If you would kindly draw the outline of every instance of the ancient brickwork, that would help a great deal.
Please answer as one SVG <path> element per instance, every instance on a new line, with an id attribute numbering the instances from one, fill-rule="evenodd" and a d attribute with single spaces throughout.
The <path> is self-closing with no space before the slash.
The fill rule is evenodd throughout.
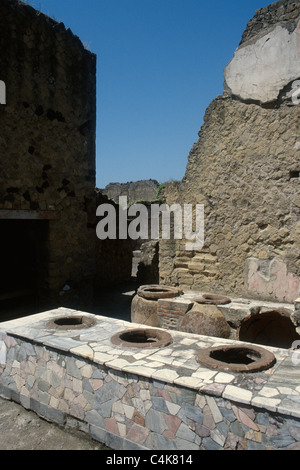
<path id="1" fill-rule="evenodd" d="M 256 11 L 254 17 L 249 21 L 245 31 L 243 34 L 241 44 L 253 38 L 258 34 L 263 32 L 267 29 L 272 27 L 277 24 L 282 24 L 291 31 L 293 31 L 297 25 L 300 14 L 300 5 L 298 1 L 290 0 L 280 0 Z"/>
<path id="2" fill-rule="evenodd" d="M 119 197 L 127 197 L 128 204 L 132 204 L 138 201 L 151 201 L 156 199 L 157 194 L 159 187 L 159 183 L 155 180 L 142 180 L 133 182 L 123 183 L 111 183 L 107 185 L 104 189 L 101 189 L 102 194 L 106 195 L 110 199 L 117 203 L 119 202 Z"/>
<path id="3" fill-rule="evenodd" d="M 187 301 L 177 302 L 176 303 L 171 300 L 167 299 L 159 299 L 158 302 L 158 306 L 157 308 L 158 312 L 159 326 L 164 329 L 171 330 L 179 330 L 180 325 L 183 318 L 192 307 L 193 306 L 192 302 Z"/>
<path id="4" fill-rule="evenodd" d="M 299 186 L 300 180 L 299 140 L 300 108 L 287 99 L 270 105 L 243 102 L 236 96 L 225 92 L 211 103 L 206 112 L 203 126 L 199 134 L 199 139 L 190 152 L 186 174 L 181 184 L 177 184 L 174 192 L 167 187 L 166 194 L 168 203 L 205 204 L 205 246 L 201 251 L 189 252 L 185 250 L 185 241 L 160 241 L 160 270 L 161 282 L 189 289 L 248 296 L 283 301 L 293 301 L 298 297 L 300 286 L 300 245 L 299 241 L 300 225 L 299 219 L 300 211 Z M 262 9 L 256 16 L 265 28 L 272 26 L 283 3 L 279 2 L 270 9 Z M 290 6 L 293 21 L 296 14 L 296 7 Z M 251 42 L 258 27 L 252 25 Z M 287 16 L 291 2 L 284 2 Z M 299 7 L 300 2 L 292 2 Z M 265 16 L 267 10 L 270 15 Z"/>
<path id="5" fill-rule="evenodd" d="M 68 29 L 27 5 L 14 0 L 2 0 L 0 7 L 1 36 L 0 41 L 0 77 L 6 84 L 7 104 L 0 106 L 1 129 L 0 138 L 1 151 L 0 166 L 0 208 L 3 218 L 18 219 L 43 218 L 48 225 L 44 250 L 46 259 L 38 275 L 45 289 L 57 293 L 67 283 L 77 287 L 94 274 L 94 256 L 95 232 L 94 228 L 95 206 L 94 190 L 95 186 L 96 56 L 85 50 L 80 40 Z M 19 224 L 20 240 L 23 231 Z"/>
<path id="6" fill-rule="evenodd" d="M 95 256 L 96 266 L 95 286 L 97 290 L 101 289 L 108 286 L 130 281 L 132 272 L 132 267 L 133 253 L 135 242 L 128 237 L 128 238 L 124 240 L 119 238 L 102 240 L 97 237 L 96 242 L 96 252 Z M 96 202 L 97 208 L 104 204 L 109 204 L 115 209 L 117 229 L 119 229 L 119 206 L 112 200 L 108 199 L 108 197 L 102 194 L 102 192 L 97 190 L 96 195 Z"/>

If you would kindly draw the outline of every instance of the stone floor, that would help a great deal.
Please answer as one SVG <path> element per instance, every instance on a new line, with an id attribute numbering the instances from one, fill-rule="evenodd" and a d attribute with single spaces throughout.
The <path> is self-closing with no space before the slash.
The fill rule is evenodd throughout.
<path id="1" fill-rule="evenodd" d="M 32 411 L 28 411 L 18 404 L 14 402 L 8 401 L 0 398 L 0 451 L 17 450 L 86 450 L 107 450 L 107 448 L 100 443 L 94 440 L 85 433 L 74 429 L 66 429 L 55 424 L 47 422 L 39 417 Z"/>

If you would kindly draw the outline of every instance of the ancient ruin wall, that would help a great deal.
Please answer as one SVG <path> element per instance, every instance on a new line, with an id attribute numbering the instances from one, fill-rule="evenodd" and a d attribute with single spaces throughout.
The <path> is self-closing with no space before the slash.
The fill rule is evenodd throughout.
<path id="1" fill-rule="evenodd" d="M 300 195 L 299 191 L 300 177 L 300 107 L 292 102 L 292 82 L 300 77 L 299 62 L 300 55 L 299 36 L 300 2 L 280 1 L 257 12 L 253 20 L 249 24 L 234 58 L 225 71 L 225 92 L 211 103 L 205 114 L 204 124 L 199 134 L 199 139 L 190 152 L 185 178 L 174 192 L 168 187 L 166 193 L 168 204 L 174 201 L 205 205 L 205 245 L 202 251 L 188 253 L 185 249 L 185 241 L 160 241 L 160 272 L 161 282 L 189 289 L 284 301 L 294 301 L 300 293 Z M 260 96 L 250 87 L 245 62 L 246 56 L 253 70 L 252 78 L 256 75 L 261 81 L 258 89 Z M 288 67 L 278 78 L 278 71 L 283 60 Z M 269 78 L 270 66 L 273 72 L 271 85 Z M 272 59 L 272 64 L 262 61 L 267 57 Z M 287 39 L 282 48 L 282 37 Z M 294 56 L 298 58 L 297 63 L 293 63 Z"/>
<path id="2" fill-rule="evenodd" d="M 0 135 L 1 154 L 0 161 L 0 209 L 2 217 L 27 219 L 41 217 L 48 219 L 49 226 L 46 243 L 47 261 L 43 269 L 43 283 L 45 288 L 57 293 L 67 283 L 79 284 L 93 275 L 95 230 L 90 218 L 95 214 L 95 133 L 96 111 L 96 56 L 85 49 L 79 39 L 69 29 L 21 2 L 14 0 L 1 0 L 0 9 L 0 79 L 6 83 L 6 105 L 0 105 L 1 130 Z M 20 229 L 20 241 L 23 234 Z"/>
<path id="3" fill-rule="evenodd" d="M 123 183 L 110 183 L 103 189 L 101 189 L 101 192 L 116 203 L 119 203 L 119 197 L 127 197 L 128 204 L 133 204 L 139 201 L 151 201 L 156 199 L 157 193 L 159 189 L 159 183 L 155 180 L 142 180 L 133 182 Z"/>
<path id="4" fill-rule="evenodd" d="M 125 283 L 131 280 L 132 270 L 132 261 L 135 242 L 129 238 L 124 240 L 122 239 L 109 239 L 101 240 L 97 236 L 95 257 L 96 265 L 95 288 L 99 292 L 104 289 L 107 289 L 107 286 Z M 101 190 L 96 190 L 96 204 L 97 208 L 105 203 L 113 206 L 115 210 L 117 227 L 119 227 L 119 205 L 105 195 L 102 194 Z"/>

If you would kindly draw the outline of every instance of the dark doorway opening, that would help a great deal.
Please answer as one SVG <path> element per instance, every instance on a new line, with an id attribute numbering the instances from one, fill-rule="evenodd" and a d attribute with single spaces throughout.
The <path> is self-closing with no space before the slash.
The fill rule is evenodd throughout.
<path id="1" fill-rule="evenodd" d="M 3 312 L 7 312 L 10 308 L 22 305 L 29 300 L 37 303 L 42 295 L 47 289 L 48 267 L 48 252 L 47 248 L 49 227 L 49 221 L 45 220 L 0 220 L 0 319 L 2 319 Z"/>

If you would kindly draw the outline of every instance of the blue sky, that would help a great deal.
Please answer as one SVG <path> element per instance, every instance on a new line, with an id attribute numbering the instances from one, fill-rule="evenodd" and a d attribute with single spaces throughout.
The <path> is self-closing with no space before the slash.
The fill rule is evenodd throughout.
<path id="1" fill-rule="evenodd" d="M 223 70 L 234 54 L 248 21 L 253 17 L 255 10 L 268 5 L 272 1 L 258 0 L 215 0 L 211 1 L 197 0 L 30 0 L 28 3 L 70 28 L 97 57 L 97 187 L 104 187 L 111 182 L 125 182 L 151 178 L 162 182 L 182 179 L 185 173 L 188 156 L 193 144 L 197 141 L 206 108 L 213 99 L 223 92 Z"/>

